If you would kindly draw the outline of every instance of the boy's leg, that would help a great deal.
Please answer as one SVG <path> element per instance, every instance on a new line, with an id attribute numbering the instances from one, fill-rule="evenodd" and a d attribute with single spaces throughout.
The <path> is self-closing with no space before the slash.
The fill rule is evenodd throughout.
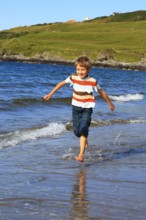
<path id="1" fill-rule="evenodd" d="M 91 121 L 92 109 L 85 109 L 82 111 L 82 115 L 80 121 L 79 128 L 79 132 L 81 135 L 79 136 L 83 136 L 82 135 L 86 137 L 88 137 L 89 129 L 89 128 Z"/>
<path id="2" fill-rule="evenodd" d="M 84 156 L 85 150 L 88 146 L 88 141 L 87 136 L 88 138 L 88 132 L 91 121 L 91 119 L 92 109 L 85 109 L 82 114 L 81 120 L 80 121 L 79 130 L 81 134 L 80 139 L 80 150 L 79 157 L 78 155 L 75 159 L 81 162 L 85 161 L 84 160 Z"/>
<path id="3" fill-rule="evenodd" d="M 81 117 L 81 108 L 74 106 L 73 105 L 72 114 L 73 128 L 74 134 L 78 137 L 82 136 L 81 135 L 79 130 Z"/>
<path id="4" fill-rule="evenodd" d="M 82 135 L 86 137 L 88 136 L 88 129 L 90 125 L 91 121 L 92 108 L 90 109 L 82 109 L 81 107 L 77 107 L 73 106 L 72 115 L 73 127 L 74 133 L 77 137 L 81 137 Z M 86 147 L 88 147 L 88 141 L 86 144 Z"/>
<path id="5" fill-rule="evenodd" d="M 87 150 L 88 146 L 88 140 L 87 138 L 85 147 Z"/>
<path id="6" fill-rule="evenodd" d="M 85 149 L 87 146 L 87 137 L 86 137 L 82 135 L 81 134 L 80 141 L 80 151 L 79 156 L 75 157 L 76 160 L 82 162 L 84 161 L 84 157 Z"/>

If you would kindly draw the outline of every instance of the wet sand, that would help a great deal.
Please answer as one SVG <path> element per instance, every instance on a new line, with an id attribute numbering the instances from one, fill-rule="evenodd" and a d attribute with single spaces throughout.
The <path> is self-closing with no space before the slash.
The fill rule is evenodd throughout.
<path id="1" fill-rule="evenodd" d="M 82 219 L 84 220 L 89 219 L 110 220 L 114 219 L 119 220 L 145 220 L 146 212 L 146 153 L 127 154 L 122 157 L 111 160 L 103 161 L 86 161 L 83 165 L 72 160 L 62 160 L 60 157 L 58 169 L 47 169 L 48 162 L 37 163 L 37 168 L 35 168 L 30 164 L 25 164 L 25 158 L 21 159 L 21 163 L 16 161 L 14 165 L 11 164 L 5 152 L 4 160 L 1 161 L 0 200 L 0 219 L 3 220 L 13 219 L 42 220 L 52 220 L 56 219 L 60 220 L 67 219 L 75 220 Z M 11 151 L 13 160 L 17 157 L 18 148 L 13 148 L 6 151 Z M 29 149 L 23 148 L 22 150 L 24 154 Z M 35 157 L 33 157 L 31 162 L 35 164 Z M 67 163 L 68 165 L 68 169 L 66 169 Z"/>

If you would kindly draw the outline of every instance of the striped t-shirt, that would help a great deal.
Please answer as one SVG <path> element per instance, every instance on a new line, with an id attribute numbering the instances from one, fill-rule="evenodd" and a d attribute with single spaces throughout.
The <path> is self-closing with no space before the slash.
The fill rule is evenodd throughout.
<path id="1" fill-rule="evenodd" d="M 73 90 L 72 105 L 84 108 L 94 108 L 95 104 L 95 98 L 93 94 L 94 89 L 97 92 L 98 89 L 102 89 L 101 88 L 95 79 L 89 76 L 87 78 L 83 79 L 76 75 L 70 75 L 65 81 L 73 86 Z"/>

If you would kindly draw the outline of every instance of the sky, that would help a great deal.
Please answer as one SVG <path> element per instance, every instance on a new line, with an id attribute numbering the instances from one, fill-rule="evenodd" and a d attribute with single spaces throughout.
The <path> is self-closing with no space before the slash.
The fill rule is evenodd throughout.
<path id="1" fill-rule="evenodd" d="M 87 16 L 91 19 L 102 16 L 108 16 L 115 12 L 121 12 L 119 13 L 130 12 L 140 10 L 146 10 L 146 0 L 0 0 L 0 30 L 4 30 L 20 26 L 27 26 L 37 24 L 49 23 L 60 22 L 65 22 L 69 20 L 83 21 Z"/>

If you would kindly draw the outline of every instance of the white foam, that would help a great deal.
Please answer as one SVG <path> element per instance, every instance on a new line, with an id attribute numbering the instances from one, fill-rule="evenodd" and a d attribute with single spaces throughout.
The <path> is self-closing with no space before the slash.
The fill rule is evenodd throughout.
<path id="1" fill-rule="evenodd" d="M 136 123 L 146 123 L 146 119 L 133 119 L 128 122 L 133 123 L 135 124 Z"/>
<path id="2" fill-rule="evenodd" d="M 109 96 L 110 98 L 111 99 L 115 101 L 121 101 L 125 102 L 137 100 L 141 100 L 144 99 L 144 95 L 142 94 L 127 94 L 127 95 L 113 96 L 114 95 Z"/>
<path id="3" fill-rule="evenodd" d="M 2 139 L 3 139 L 1 143 L 0 144 L 0 149 L 3 149 L 4 147 L 15 146 L 24 142 L 27 141 L 35 140 L 36 139 L 46 137 L 58 135 L 66 131 L 66 128 L 64 124 L 54 123 L 52 123 L 47 126 L 42 128 L 32 129 L 24 130 L 20 130 L 15 132 L 11 132 L 3 135 Z"/>

